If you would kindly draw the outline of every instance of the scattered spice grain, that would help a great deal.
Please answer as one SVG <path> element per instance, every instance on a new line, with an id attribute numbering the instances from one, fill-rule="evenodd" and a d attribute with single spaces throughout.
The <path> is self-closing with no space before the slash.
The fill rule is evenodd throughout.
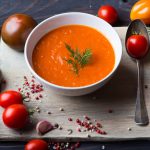
<path id="1" fill-rule="evenodd" d="M 41 83 L 36 82 L 34 76 L 31 77 L 31 80 L 29 77 L 25 76 L 23 78 L 23 83 L 21 87 L 18 87 L 18 91 L 22 93 L 24 95 L 25 99 L 24 98 L 25 102 L 28 102 L 32 99 L 37 100 L 41 100 L 43 97 L 42 93 L 44 90 L 43 85 L 39 84 Z"/>
<path id="2" fill-rule="evenodd" d="M 131 131 L 133 129 L 129 127 L 128 130 L 129 131 Z"/>
<path id="3" fill-rule="evenodd" d="M 109 108 L 108 113 L 113 113 L 113 111 L 114 110 L 110 109 Z"/>
<path id="4" fill-rule="evenodd" d="M 64 109 L 63 108 L 59 108 L 60 111 L 64 111 Z"/>
<path id="5" fill-rule="evenodd" d="M 71 135 L 73 132 L 73 130 L 71 129 L 66 130 L 68 131 L 68 135 Z"/>

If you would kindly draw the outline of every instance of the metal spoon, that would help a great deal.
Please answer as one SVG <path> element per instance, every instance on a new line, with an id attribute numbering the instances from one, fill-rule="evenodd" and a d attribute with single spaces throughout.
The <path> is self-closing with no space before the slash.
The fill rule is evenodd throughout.
<path id="1" fill-rule="evenodd" d="M 2 89 L 2 74 L 0 69 L 0 93 Z"/>
<path id="2" fill-rule="evenodd" d="M 2 78 L 1 67 L 0 69 L 0 93 L 1 91 L 1 86 Z M 1 38 L 1 26 L 0 28 L 0 38 Z M 0 39 L 0 40 L 1 40 L 1 39 Z"/>
<path id="3" fill-rule="evenodd" d="M 142 68 L 143 68 L 141 59 L 136 59 L 134 58 L 137 64 L 138 74 L 137 91 L 136 105 L 135 116 L 135 120 L 136 124 L 141 125 L 145 125 L 149 124 L 149 120 L 147 111 L 145 102 L 143 90 L 143 86 L 142 82 L 143 72 Z M 149 45 L 149 38 L 147 30 L 145 25 L 141 20 L 137 19 L 137 20 L 132 21 L 128 28 L 126 35 L 125 44 L 126 46 L 127 40 L 128 38 L 135 33 L 139 33 L 139 34 L 144 36 L 147 40 Z M 131 55 L 130 57 L 132 57 Z M 127 50 L 127 47 L 126 48 Z"/>

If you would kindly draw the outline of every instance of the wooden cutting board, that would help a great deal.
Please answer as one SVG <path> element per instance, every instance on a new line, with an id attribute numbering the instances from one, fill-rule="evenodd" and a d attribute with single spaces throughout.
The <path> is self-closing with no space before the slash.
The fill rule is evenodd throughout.
<path id="1" fill-rule="evenodd" d="M 124 45 L 124 39 L 127 27 L 118 27 L 120 28 L 115 28 L 119 35 L 122 41 L 123 47 L 123 55 L 121 63 L 119 68 L 112 80 L 103 87 L 97 91 L 91 94 L 85 96 L 79 97 L 68 97 L 55 94 L 45 89 L 43 93 L 43 99 L 37 101 L 33 99 L 29 102 L 25 102 L 27 106 L 33 108 L 39 106 L 41 111 L 40 113 L 36 112 L 33 116 L 33 124 L 37 122 L 37 120 L 47 120 L 52 123 L 56 123 L 60 124 L 63 128 L 62 130 L 56 129 L 48 133 L 41 137 L 36 133 L 35 126 L 32 128 L 24 130 L 20 132 L 12 130 L 8 128 L 3 124 L 2 120 L 0 120 L 0 140 L 20 140 L 27 140 L 33 138 L 46 138 L 65 141 L 66 140 L 76 141 L 78 140 L 82 141 L 86 140 L 95 141 L 108 141 L 121 140 L 142 138 L 143 139 L 150 139 L 150 126 L 142 127 L 136 125 L 134 121 L 135 103 L 136 96 L 137 74 L 136 64 L 130 59 L 125 50 Z M 2 71 L 4 77 L 7 83 L 4 89 L 18 89 L 19 86 L 21 86 L 24 80 L 23 76 L 31 77 L 30 72 L 25 63 L 23 53 L 15 51 L 9 48 L 1 41 L 0 46 L 0 67 Z M 77 132 L 77 126 L 75 122 L 76 118 L 83 118 L 83 115 L 87 115 L 93 119 L 99 120 L 103 126 L 103 128 L 107 133 L 107 135 L 102 135 L 92 132 Z M 144 88 L 145 97 L 147 104 L 148 111 L 150 117 L 150 87 L 150 56 L 147 56 L 144 63 L 144 81 L 148 88 Z M 67 129 L 72 129 L 73 133 L 69 135 Z M 67 121 L 69 117 L 73 118 L 72 122 Z M 113 114 L 108 112 L 109 108 L 113 110 Z M 0 107 L 0 114 L 2 114 L 3 109 Z M 64 111 L 59 111 L 60 107 L 64 109 Z M 49 111 L 53 114 L 49 115 L 46 111 Z M 87 134 L 91 135 L 88 139 Z M 133 129 L 130 131 L 127 129 L 129 128 Z"/>

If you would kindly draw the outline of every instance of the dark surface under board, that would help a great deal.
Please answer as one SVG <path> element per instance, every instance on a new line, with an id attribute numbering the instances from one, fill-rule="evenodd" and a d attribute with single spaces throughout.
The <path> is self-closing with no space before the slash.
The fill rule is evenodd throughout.
<path id="1" fill-rule="evenodd" d="M 106 150 L 150 150 L 150 141 L 126 141 L 122 142 L 109 142 L 105 143 L 95 142 L 97 143 L 92 142 L 88 142 L 84 143 L 82 141 L 80 148 L 76 149 L 79 150 L 103 150 L 104 147 L 105 149 Z M 24 143 L 16 142 L 18 143 L 14 142 L 16 143 L 12 143 L 8 142 L 10 143 L 1 143 L 0 150 L 24 150 Z"/>
<path id="2" fill-rule="evenodd" d="M 90 13 L 96 15 L 97 11 L 99 7 L 100 6 L 104 4 L 110 4 L 116 7 L 118 11 L 120 20 L 115 26 L 121 26 L 128 25 L 129 23 L 129 12 L 131 7 L 136 0 L 0 0 L 0 25 L 1 27 L 3 21 L 10 15 L 14 13 L 26 13 L 31 15 L 39 22 L 55 14 L 66 12 L 74 11 L 85 12 Z M 141 140 L 139 141 L 135 141 L 113 142 L 109 142 L 105 143 L 99 142 L 94 143 L 92 142 L 81 143 L 81 148 L 80 146 L 79 150 L 101 150 L 104 144 L 106 150 L 150 150 L 150 141 L 145 141 Z M 18 142 L 0 142 L 0 150 L 23 150 L 24 148 L 24 144 L 26 143 Z"/>

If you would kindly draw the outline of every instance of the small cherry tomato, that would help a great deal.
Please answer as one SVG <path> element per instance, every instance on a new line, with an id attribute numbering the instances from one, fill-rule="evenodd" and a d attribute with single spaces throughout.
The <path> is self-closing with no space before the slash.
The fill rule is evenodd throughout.
<path id="1" fill-rule="evenodd" d="M 10 128 L 16 129 L 20 129 L 24 128 L 27 123 L 29 119 L 29 114 L 27 109 L 24 105 L 20 104 L 16 104 L 12 105 L 6 108 L 3 113 L 2 118 L 5 125 Z"/>
<path id="2" fill-rule="evenodd" d="M 48 145 L 44 140 L 36 139 L 37 140 L 32 140 L 28 142 L 25 146 L 25 150 L 48 150 Z"/>
<path id="3" fill-rule="evenodd" d="M 103 5 L 105 6 L 101 6 L 98 11 L 98 17 L 99 17 L 107 22 L 112 25 L 115 23 L 116 23 L 116 22 L 118 18 L 118 14 L 116 10 L 113 6 L 107 5 Z"/>
<path id="4" fill-rule="evenodd" d="M 11 105 L 16 104 L 23 104 L 23 98 L 21 94 L 22 93 L 20 93 L 16 91 L 8 90 L 10 91 L 6 91 L 0 94 L 0 106 L 3 106 L 1 107 L 6 108 Z"/>
<path id="5" fill-rule="evenodd" d="M 137 59 L 143 58 L 147 53 L 148 51 L 148 45 L 149 47 L 147 39 L 142 35 L 133 35 L 131 36 L 127 39 L 126 47 L 127 45 L 127 51 L 129 54 L 131 56 Z"/>

